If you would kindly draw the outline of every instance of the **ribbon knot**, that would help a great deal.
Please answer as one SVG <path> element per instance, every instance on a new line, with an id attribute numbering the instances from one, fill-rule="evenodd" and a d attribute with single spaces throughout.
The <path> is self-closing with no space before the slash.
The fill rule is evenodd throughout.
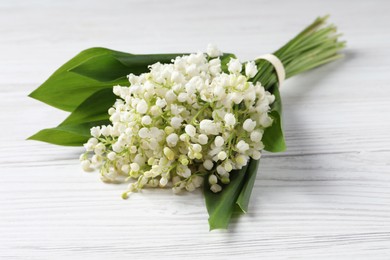
<path id="1" fill-rule="evenodd" d="M 279 88 L 281 86 L 285 79 L 286 74 L 285 71 L 283 64 L 279 58 L 272 54 L 266 54 L 258 57 L 254 60 L 262 59 L 267 61 L 271 63 L 273 66 L 276 72 L 279 84 Z"/>

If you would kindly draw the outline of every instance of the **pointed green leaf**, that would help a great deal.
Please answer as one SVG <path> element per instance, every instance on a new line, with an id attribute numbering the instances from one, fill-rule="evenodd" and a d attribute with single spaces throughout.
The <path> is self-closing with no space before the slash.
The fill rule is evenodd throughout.
<path id="1" fill-rule="evenodd" d="M 112 89 L 103 89 L 93 94 L 89 97 L 74 110 L 60 125 L 79 124 L 90 123 L 94 123 L 96 127 L 96 124 L 93 122 L 97 122 L 105 120 L 108 122 L 109 119 L 108 110 L 111 106 L 112 107 L 118 97 L 112 93 Z"/>
<path id="2" fill-rule="evenodd" d="M 88 78 L 93 79 L 99 82 L 110 82 L 120 80 L 126 81 L 126 76 L 130 70 L 115 58 L 110 52 L 106 54 L 93 57 L 74 67 L 68 70 L 72 72 Z"/>
<path id="3" fill-rule="evenodd" d="M 100 125 L 97 123 L 103 120 L 108 124 L 108 109 L 114 104 L 116 97 L 112 92 L 112 87 L 118 84 L 125 85 L 129 84 L 125 76 L 131 73 L 138 74 L 148 71 L 148 66 L 156 62 L 164 63 L 169 62 L 180 54 L 165 54 L 135 55 L 102 48 L 91 48 L 82 52 L 61 67 L 44 83 L 40 87 L 30 94 L 30 96 L 64 110 L 73 111 L 71 115 L 67 118 L 57 127 L 43 130 L 30 138 L 57 144 L 68 145 L 81 145 L 80 140 L 85 141 L 85 136 L 89 136 L 89 129 L 93 126 Z M 231 54 L 226 54 L 220 58 L 226 63 L 226 58 L 232 56 Z M 86 131 L 88 135 L 80 134 L 80 131 Z M 72 126 L 73 131 L 69 132 L 68 126 Z M 75 138 L 75 140 L 62 140 L 68 138 Z"/>
<path id="4" fill-rule="evenodd" d="M 270 115 L 273 119 L 272 127 L 266 128 L 263 136 L 262 141 L 266 147 L 264 149 L 270 152 L 280 152 L 285 151 L 286 147 L 283 131 L 281 113 L 282 115 L 282 106 L 280 94 L 279 89 L 277 84 L 268 90 L 275 96 L 275 100 L 271 107 Z"/>
<path id="5" fill-rule="evenodd" d="M 74 72 L 83 76 L 94 79 L 101 82 L 108 82 L 122 79 L 126 79 L 126 76 L 131 73 L 137 75 L 148 71 L 148 66 L 157 62 L 164 63 L 169 63 L 173 59 L 180 55 L 185 55 L 183 54 L 147 54 L 137 55 L 110 50 L 112 52 L 102 55 L 93 57 L 74 67 L 69 70 L 70 72 Z"/>
<path id="6" fill-rule="evenodd" d="M 32 92 L 29 96 L 60 109 L 68 111 L 72 111 L 77 107 L 88 97 L 97 91 L 106 88 L 110 88 L 116 85 L 129 85 L 128 81 L 126 77 L 129 73 L 138 74 L 149 71 L 148 66 L 156 62 L 167 63 L 179 55 L 185 54 L 158 54 L 136 55 L 112 50 L 104 48 L 91 48 L 81 52 L 62 66 L 38 88 Z M 220 59 L 223 59 L 231 54 L 227 54 Z"/>
<path id="7" fill-rule="evenodd" d="M 239 170 L 231 171 L 230 176 L 231 180 L 229 184 L 224 186 L 221 192 L 217 193 L 210 192 L 210 186 L 206 180 L 205 182 L 204 189 L 204 193 L 206 205 L 209 215 L 209 222 L 210 230 L 217 229 L 227 229 L 229 223 L 236 204 L 237 199 L 240 193 L 243 183 L 247 166 L 246 166 Z"/>
<path id="8" fill-rule="evenodd" d="M 236 203 L 238 207 L 241 212 L 246 213 L 248 210 L 249 201 L 256 178 L 260 160 L 256 160 L 250 159 L 249 165 L 245 174 L 245 178 L 243 186 L 236 202 Z"/>
<path id="9" fill-rule="evenodd" d="M 129 69 L 130 72 L 134 74 L 139 74 L 143 73 L 148 70 L 148 66 L 158 62 L 163 63 L 172 63 L 170 62 L 178 56 L 187 55 L 189 54 L 185 53 L 162 54 L 146 54 L 130 55 L 123 53 L 119 53 L 119 52 L 113 54 L 116 59 Z"/>
<path id="10" fill-rule="evenodd" d="M 108 57 L 112 52 L 111 50 L 103 48 L 89 48 L 91 49 L 84 50 L 62 66 L 38 88 L 32 92 L 29 96 L 60 109 L 68 111 L 72 111 L 79 105 L 89 96 L 98 90 L 105 88 L 110 88 L 115 85 L 122 84 L 127 84 L 127 80 L 123 78 L 117 80 L 106 82 L 101 82 L 95 79 L 84 76 L 73 72 L 69 72 L 69 70 L 94 57 L 102 56 L 103 57 Z"/>
<path id="11" fill-rule="evenodd" d="M 66 130 L 61 129 L 57 127 L 58 128 L 54 128 L 44 129 L 40 131 L 34 135 L 28 138 L 28 140 L 33 140 L 45 142 L 52 144 L 64 146 L 80 146 L 84 144 L 88 139 L 88 137 L 73 133 Z"/>
<path id="12" fill-rule="evenodd" d="M 54 128 L 44 129 L 40 131 L 34 135 L 28 138 L 28 140 L 34 140 L 41 141 L 53 144 L 65 146 L 80 146 L 84 144 L 90 137 L 90 128 L 96 124 L 101 125 L 108 123 L 105 121 L 101 121 L 99 122 L 70 125 L 58 126 Z"/>

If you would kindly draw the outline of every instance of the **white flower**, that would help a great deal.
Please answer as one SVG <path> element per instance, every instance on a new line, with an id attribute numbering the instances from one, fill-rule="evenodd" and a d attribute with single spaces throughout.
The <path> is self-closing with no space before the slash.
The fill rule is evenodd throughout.
<path id="1" fill-rule="evenodd" d="M 100 143 L 99 143 L 95 146 L 94 151 L 94 153 L 97 155 L 102 155 L 106 148 L 106 146 L 104 144 Z"/>
<path id="2" fill-rule="evenodd" d="M 260 117 L 260 123 L 263 127 L 267 127 L 271 126 L 272 122 L 273 122 L 272 118 L 267 115 L 269 114 L 263 113 Z"/>
<path id="3" fill-rule="evenodd" d="M 240 73 L 242 69 L 242 65 L 238 59 L 231 58 L 227 65 L 228 65 L 228 68 L 229 72 L 233 73 L 234 74 L 238 74 Z"/>
<path id="4" fill-rule="evenodd" d="M 183 119 L 178 117 L 173 117 L 170 122 L 172 127 L 176 129 L 181 127 L 181 123 L 183 122 Z"/>
<path id="5" fill-rule="evenodd" d="M 168 145 L 168 146 L 172 147 L 176 146 L 177 143 L 179 139 L 178 135 L 175 133 L 171 133 L 171 134 L 167 136 L 166 141 Z"/>
<path id="6" fill-rule="evenodd" d="M 222 176 L 226 175 L 227 173 L 227 172 L 223 166 L 222 165 L 218 165 L 216 169 L 218 174 Z"/>
<path id="7" fill-rule="evenodd" d="M 235 116 L 231 113 L 226 113 L 224 117 L 224 119 L 226 126 L 230 126 L 232 127 L 236 124 L 236 120 Z"/>
<path id="8" fill-rule="evenodd" d="M 161 108 L 165 107 L 167 104 L 166 100 L 162 98 L 158 98 L 156 102 L 156 105 Z"/>
<path id="9" fill-rule="evenodd" d="M 170 148 L 166 147 L 163 149 L 164 154 L 167 158 L 169 160 L 173 160 L 175 156 L 175 154 Z"/>
<path id="10" fill-rule="evenodd" d="M 148 109 L 148 105 L 145 100 L 140 100 L 140 101 L 137 105 L 136 109 L 138 113 L 143 114 L 145 114 L 146 113 Z"/>
<path id="11" fill-rule="evenodd" d="M 189 178 L 191 175 L 191 171 L 187 166 L 179 165 L 177 168 L 177 174 L 182 177 L 185 178 Z"/>
<path id="12" fill-rule="evenodd" d="M 197 82 L 196 82 L 199 77 L 194 77 L 186 84 L 185 85 L 185 89 L 188 95 L 191 95 L 195 93 L 196 91 L 196 89 L 197 85 L 196 87 Z"/>
<path id="13" fill-rule="evenodd" d="M 198 137 L 198 140 L 199 144 L 204 145 L 206 145 L 208 142 L 208 136 L 204 134 L 200 134 Z"/>
<path id="14" fill-rule="evenodd" d="M 139 137 L 144 138 L 145 138 L 149 137 L 150 133 L 149 129 L 144 127 L 140 129 L 138 133 Z"/>
<path id="15" fill-rule="evenodd" d="M 236 104 L 237 104 L 241 103 L 244 98 L 244 96 L 240 93 L 231 93 L 229 96 L 231 100 L 232 101 Z"/>
<path id="16" fill-rule="evenodd" d="M 215 46 L 217 45 L 212 44 L 208 44 L 207 49 L 207 53 L 209 57 L 217 57 L 222 55 L 222 52 Z"/>
<path id="17" fill-rule="evenodd" d="M 122 172 L 127 173 L 127 175 L 130 169 L 130 166 L 127 164 L 123 165 L 121 168 Z"/>
<path id="18" fill-rule="evenodd" d="M 101 129 L 101 134 L 104 136 L 109 136 L 111 133 L 111 128 L 106 126 L 102 126 Z"/>
<path id="19" fill-rule="evenodd" d="M 100 127 L 92 127 L 90 131 L 92 136 L 96 138 L 98 138 L 101 134 Z"/>
<path id="20" fill-rule="evenodd" d="M 165 94 L 165 98 L 166 102 L 171 103 L 175 101 L 177 97 L 176 96 L 173 90 L 172 89 L 166 92 L 168 93 Z"/>
<path id="21" fill-rule="evenodd" d="M 217 184 L 212 184 L 214 185 L 211 185 L 210 189 L 215 193 L 217 193 L 221 191 L 222 189 L 222 187 L 221 186 Z"/>
<path id="22" fill-rule="evenodd" d="M 258 70 L 256 65 L 254 61 L 250 61 L 246 63 L 245 68 L 245 73 L 248 78 L 252 78 L 257 74 Z"/>
<path id="23" fill-rule="evenodd" d="M 206 160 L 203 162 L 203 166 L 208 170 L 211 170 L 213 167 L 213 162 L 210 160 Z"/>
<path id="24" fill-rule="evenodd" d="M 188 98 L 188 94 L 183 92 L 179 94 L 177 98 L 179 102 L 186 102 Z"/>
<path id="25" fill-rule="evenodd" d="M 216 97 L 218 100 L 222 100 L 226 95 L 226 91 L 224 87 L 219 85 L 215 87 L 214 86 L 213 92 Z"/>
<path id="26" fill-rule="evenodd" d="M 190 137 L 194 137 L 196 133 L 196 128 L 192 125 L 186 125 L 185 127 L 185 131 Z"/>
<path id="27" fill-rule="evenodd" d="M 206 135 L 217 135 L 218 133 L 217 125 L 211 120 L 207 119 L 203 120 L 202 120 L 199 125 L 200 129 L 204 131 Z"/>
<path id="28" fill-rule="evenodd" d="M 233 166 L 230 160 L 228 160 L 224 162 L 223 165 L 223 166 L 227 172 L 228 172 L 232 171 L 233 167 Z"/>
<path id="29" fill-rule="evenodd" d="M 261 157 L 261 152 L 257 150 L 254 150 L 252 153 L 252 158 L 255 160 L 259 160 Z"/>
<path id="30" fill-rule="evenodd" d="M 223 137 L 219 136 L 217 136 L 214 141 L 214 143 L 216 147 L 220 147 L 224 144 L 224 140 Z"/>
<path id="31" fill-rule="evenodd" d="M 184 142 L 188 142 L 190 138 L 189 138 L 188 134 L 184 133 L 180 135 L 179 139 Z"/>
<path id="32" fill-rule="evenodd" d="M 131 147 L 130 145 L 129 151 L 131 154 L 135 154 L 137 151 L 138 150 L 136 146 L 132 145 Z"/>
<path id="33" fill-rule="evenodd" d="M 217 175 L 211 174 L 209 177 L 208 182 L 209 180 L 209 184 L 214 185 L 212 184 L 217 184 L 218 180 L 216 176 Z"/>
<path id="34" fill-rule="evenodd" d="M 254 83 L 249 80 L 257 74 L 256 62 L 247 62 L 243 73 L 243 66 L 238 59 L 229 59 L 228 73 L 221 71 L 221 61 L 219 57 L 222 53 L 214 45 L 209 45 L 207 54 L 199 52 L 194 54 L 176 57 L 171 63 L 156 63 L 149 66 L 150 71 L 137 76 L 132 74 L 128 76 L 130 87 L 120 86 L 113 87 L 113 92 L 118 98 L 108 112 L 111 124 L 106 126 L 98 126 L 91 128 L 91 137 L 85 145 L 86 152 L 80 158 L 82 167 L 86 170 L 93 169 L 100 169 L 103 181 L 116 182 L 133 181 L 124 197 L 130 192 L 138 191 L 144 187 L 161 187 L 172 186 L 173 192 L 192 191 L 202 185 L 204 178 L 208 181 L 213 192 L 219 192 L 223 187 L 217 183 L 228 184 L 235 170 L 244 167 L 250 158 L 259 159 L 264 145 L 262 141 L 264 130 L 272 124 L 272 119 L 269 114 L 270 106 L 276 98 L 262 87 L 259 81 Z"/>
<path id="35" fill-rule="evenodd" d="M 116 153 L 115 152 L 111 152 L 107 154 L 107 158 L 112 161 L 115 160 L 116 156 Z"/>
<path id="36" fill-rule="evenodd" d="M 202 146 L 198 144 L 193 144 L 192 147 L 193 151 L 196 152 L 201 152 L 202 150 Z"/>
<path id="37" fill-rule="evenodd" d="M 190 76 L 195 76 L 199 73 L 198 72 L 196 64 L 192 64 L 188 66 L 187 66 L 185 70 L 186 71 L 186 75 L 187 74 Z"/>
<path id="38" fill-rule="evenodd" d="M 256 122 L 252 120 L 249 118 L 245 120 L 243 124 L 244 131 L 245 130 L 249 132 L 252 132 L 256 126 Z"/>
<path id="39" fill-rule="evenodd" d="M 118 85 L 117 85 L 113 87 L 113 92 L 115 95 L 120 96 L 122 92 L 122 87 Z"/>
<path id="40" fill-rule="evenodd" d="M 93 151 L 95 148 L 97 144 L 98 146 L 98 141 L 97 139 L 93 137 L 94 138 L 90 138 L 87 143 L 84 144 L 84 148 L 88 151 Z"/>
<path id="41" fill-rule="evenodd" d="M 112 147 L 113 151 L 117 153 L 118 153 L 122 152 L 124 148 L 122 144 L 118 142 L 117 142 L 113 144 Z"/>
<path id="42" fill-rule="evenodd" d="M 256 143 L 261 141 L 262 137 L 262 133 L 258 130 L 256 131 L 251 132 L 250 137 L 251 141 L 255 142 Z"/>
<path id="43" fill-rule="evenodd" d="M 139 164 L 134 162 L 135 163 L 131 163 L 130 166 L 131 170 L 135 172 L 137 172 L 141 169 L 140 168 Z"/>
<path id="44" fill-rule="evenodd" d="M 248 158 L 245 156 L 241 154 L 238 154 L 235 158 L 235 160 L 239 167 L 240 165 L 241 167 L 246 165 L 247 163 Z"/>
<path id="45" fill-rule="evenodd" d="M 88 160 L 83 160 L 81 163 L 82 169 L 85 171 L 89 171 L 91 170 L 90 165 L 91 167 L 91 162 Z"/>
<path id="46" fill-rule="evenodd" d="M 204 181 L 203 177 L 197 175 L 193 176 L 192 181 L 192 182 L 195 186 L 197 188 L 201 187 L 203 183 L 203 179 Z"/>
<path id="47" fill-rule="evenodd" d="M 185 186 L 186 190 L 190 192 L 194 191 L 196 188 L 193 182 L 192 181 L 188 181 L 186 185 Z"/>
<path id="48" fill-rule="evenodd" d="M 220 152 L 219 152 L 217 156 L 219 160 L 224 160 L 228 157 L 227 156 L 226 152 L 222 151 Z"/>
<path id="49" fill-rule="evenodd" d="M 168 179 L 164 177 L 163 176 L 160 180 L 159 184 L 163 187 L 165 187 L 167 185 L 168 181 Z"/>
<path id="50" fill-rule="evenodd" d="M 150 110 L 150 114 L 155 117 L 160 115 L 162 112 L 161 108 L 159 106 L 155 105 L 151 107 Z M 138 106 L 137 107 L 138 109 Z"/>
<path id="51" fill-rule="evenodd" d="M 139 165 L 144 165 L 146 160 L 144 156 L 140 154 L 137 154 L 134 158 L 134 160 L 133 161 Z"/>
<path id="52" fill-rule="evenodd" d="M 152 120 L 150 116 L 146 115 L 142 117 L 142 124 L 146 125 L 150 125 L 152 122 Z"/>
<path id="53" fill-rule="evenodd" d="M 245 142 L 246 141 L 240 140 L 237 144 L 236 146 L 239 151 L 243 153 L 249 149 L 249 145 Z"/>
<path id="54" fill-rule="evenodd" d="M 213 59 L 209 61 L 209 70 L 211 75 L 215 76 L 221 73 L 221 60 L 218 58 L 214 59 Z"/>

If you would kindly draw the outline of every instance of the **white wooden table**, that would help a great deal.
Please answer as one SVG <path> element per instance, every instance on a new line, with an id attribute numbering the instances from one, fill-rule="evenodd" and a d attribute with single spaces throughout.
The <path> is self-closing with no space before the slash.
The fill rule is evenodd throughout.
<path id="1" fill-rule="evenodd" d="M 0 259 L 229 259 L 286 259 L 390 259 L 390 46 L 388 1 L 254 1 L 91 1 L 25 1 L 1 0 L 0 8 Z M 249 213 L 233 222 L 228 231 L 208 231 L 207 214 L 201 192 L 176 196 L 169 191 L 154 190 L 133 195 L 128 201 L 119 198 L 126 185 L 109 185 L 99 181 L 98 173 L 85 173 L 80 169 L 78 159 L 81 148 L 64 148 L 24 139 L 42 128 L 55 126 L 67 115 L 26 96 L 47 78 L 54 70 L 83 49 L 94 46 L 102 46 L 135 53 L 187 52 L 204 50 L 208 42 L 217 43 L 222 50 L 235 53 L 243 60 L 274 51 L 297 33 L 317 16 L 331 13 L 331 20 L 337 24 L 348 42 L 345 59 L 290 80 L 283 86 L 284 113 L 288 151 L 282 154 L 268 154 L 264 156 L 252 196 Z"/>

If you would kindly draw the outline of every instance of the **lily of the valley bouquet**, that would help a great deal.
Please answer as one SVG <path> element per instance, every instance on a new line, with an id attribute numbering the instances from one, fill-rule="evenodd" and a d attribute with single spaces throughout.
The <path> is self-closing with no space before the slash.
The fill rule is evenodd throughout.
<path id="1" fill-rule="evenodd" d="M 30 139 L 68 146 L 85 146 L 85 152 L 80 157 L 82 168 L 87 171 L 94 169 L 99 170 L 104 182 L 128 182 L 128 188 L 121 197 L 127 198 L 129 194 L 147 188 L 171 188 L 174 193 L 190 191 L 203 187 L 208 211 L 210 228 L 226 228 L 234 211 L 246 212 L 255 180 L 262 151 L 279 152 L 285 150 L 281 119 L 281 100 L 278 88 L 284 79 L 339 58 L 338 51 L 344 47 L 344 43 L 339 41 L 335 26 L 325 24 L 326 18 L 319 18 L 284 46 L 273 54 L 264 55 L 254 60 L 242 63 L 233 54 L 223 53 L 212 45 L 208 46 L 206 53 L 134 55 L 102 48 L 93 48 L 83 51 L 60 68 L 30 96 L 57 108 L 72 112 L 58 127 L 43 130 L 34 135 Z"/>

